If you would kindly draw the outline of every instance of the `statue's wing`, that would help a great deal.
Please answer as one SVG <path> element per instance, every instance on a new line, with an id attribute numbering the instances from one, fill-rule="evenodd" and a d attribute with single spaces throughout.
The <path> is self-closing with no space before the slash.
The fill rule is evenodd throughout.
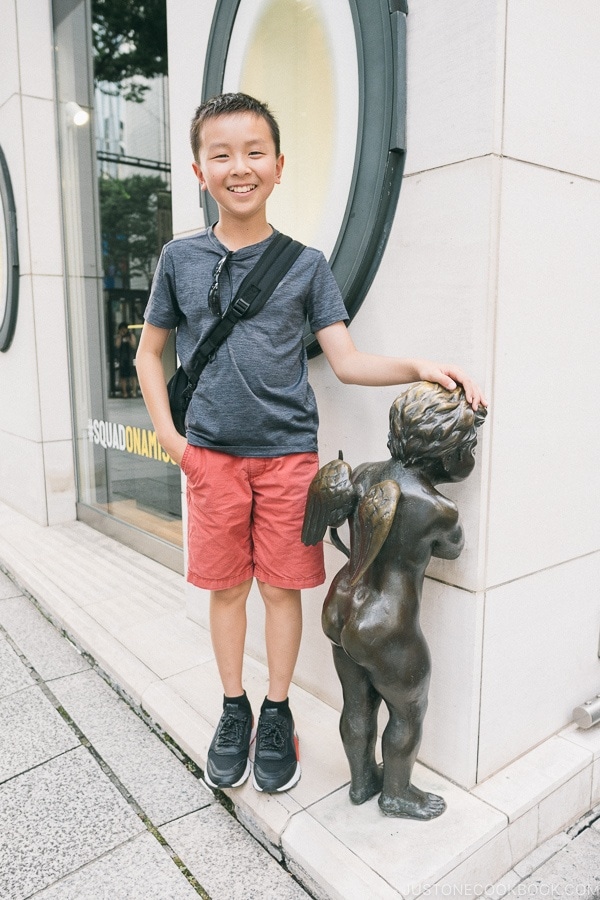
<path id="1" fill-rule="evenodd" d="M 339 527 L 354 510 L 358 494 L 351 480 L 352 470 L 348 463 L 338 459 L 327 464 L 320 469 L 309 487 L 302 532 L 302 542 L 307 545 L 314 545 L 323 539 L 328 526 Z"/>
<path id="2" fill-rule="evenodd" d="M 387 480 L 374 484 L 361 500 L 358 505 L 353 531 L 354 538 L 349 566 L 350 582 L 355 585 L 377 556 L 385 541 L 392 525 L 402 490 L 395 481 Z"/>

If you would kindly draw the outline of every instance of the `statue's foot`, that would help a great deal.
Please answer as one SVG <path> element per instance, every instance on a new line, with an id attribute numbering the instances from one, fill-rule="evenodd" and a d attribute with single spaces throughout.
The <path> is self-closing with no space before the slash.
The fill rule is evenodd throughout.
<path id="1" fill-rule="evenodd" d="M 383 784 L 383 770 L 381 766 L 376 766 L 371 770 L 360 777 L 360 779 L 353 779 L 350 789 L 349 794 L 351 802 L 356 805 L 362 804 L 377 794 L 381 792 Z"/>
<path id="2" fill-rule="evenodd" d="M 422 820 L 427 820 L 435 818 L 442 814 L 446 808 L 446 802 L 442 797 L 431 793 L 423 792 L 410 784 L 402 794 L 395 796 L 389 796 L 382 793 L 379 799 L 379 805 L 384 815 L 392 817 L 401 817 Z"/>

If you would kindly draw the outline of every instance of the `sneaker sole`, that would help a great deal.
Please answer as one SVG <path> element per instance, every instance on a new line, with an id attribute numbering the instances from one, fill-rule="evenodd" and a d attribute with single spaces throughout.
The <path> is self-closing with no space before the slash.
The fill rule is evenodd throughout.
<path id="1" fill-rule="evenodd" d="M 208 773 L 205 769 L 204 776 L 204 782 L 210 787 L 214 789 L 233 788 L 241 786 L 246 781 L 250 774 L 251 768 L 250 760 L 247 760 L 246 767 L 242 776 L 236 782 L 228 783 L 222 781 L 219 783 L 213 782 Z"/>
<path id="2" fill-rule="evenodd" d="M 283 792 L 288 790 L 295 786 L 299 781 L 302 775 L 300 762 L 298 762 L 294 773 L 289 781 L 282 786 L 270 789 L 267 787 L 263 787 L 258 784 L 255 773 L 253 773 L 253 787 L 259 792 L 273 793 L 278 792 Z"/>

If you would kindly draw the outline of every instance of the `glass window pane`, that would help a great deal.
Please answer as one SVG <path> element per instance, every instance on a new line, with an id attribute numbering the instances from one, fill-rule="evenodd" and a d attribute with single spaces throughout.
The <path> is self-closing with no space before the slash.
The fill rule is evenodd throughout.
<path id="1" fill-rule="evenodd" d="M 181 549 L 181 472 L 158 443 L 136 381 L 135 356 L 151 281 L 162 245 L 172 237 L 166 57 L 166 0 L 153 0 L 145 5 L 122 0 L 116 17 L 110 15 L 110 3 L 72 3 L 67 13 L 63 4 L 55 14 L 63 179 L 69 320 L 71 339 L 79 503 Z M 176 362 L 173 340 L 165 355 L 165 375 L 173 374 Z M 79 106 L 88 117 L 76 114 Z"/>

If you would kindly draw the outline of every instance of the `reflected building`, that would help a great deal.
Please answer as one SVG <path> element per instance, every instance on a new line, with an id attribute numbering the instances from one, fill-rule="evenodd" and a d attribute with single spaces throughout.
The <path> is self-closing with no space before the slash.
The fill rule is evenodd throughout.
<path id="1" fill-rule="evenodd" d="M 91 113 L 87 124 L 77 127 L 64 117 L 60 120 L 61 162 L 66 235 L 67 301 L 72 324 L 71 361 L 74 382 L 78 511 L 79 518 L 182 570 L 181 484 L 179 470 L 158 444 L 135 377 L 135 354 L 153 274 L 162 245 L 172 237 L 168 85 L 166 58 L 160 63 L 164 73 L 147 77 L 140 72 L 128 76 L 126 65 L 144 34 L 129 33 L 129 45 L 116 45 L 125 60 L 114 81 L 105 80 L 96 47 L 99 38 L 107 43 L 116 36 L 102 31 L 112 26 L 93 2 L 55 7 L 57 86 L 60 104 L 71 102 L 75 85 L 77 103 Z M 175 352 L 172 338 L 164 360 L 168 373 L 175 368 Z M 87 49 L 87 53 L 72 53 L 74 46 Z"/>

